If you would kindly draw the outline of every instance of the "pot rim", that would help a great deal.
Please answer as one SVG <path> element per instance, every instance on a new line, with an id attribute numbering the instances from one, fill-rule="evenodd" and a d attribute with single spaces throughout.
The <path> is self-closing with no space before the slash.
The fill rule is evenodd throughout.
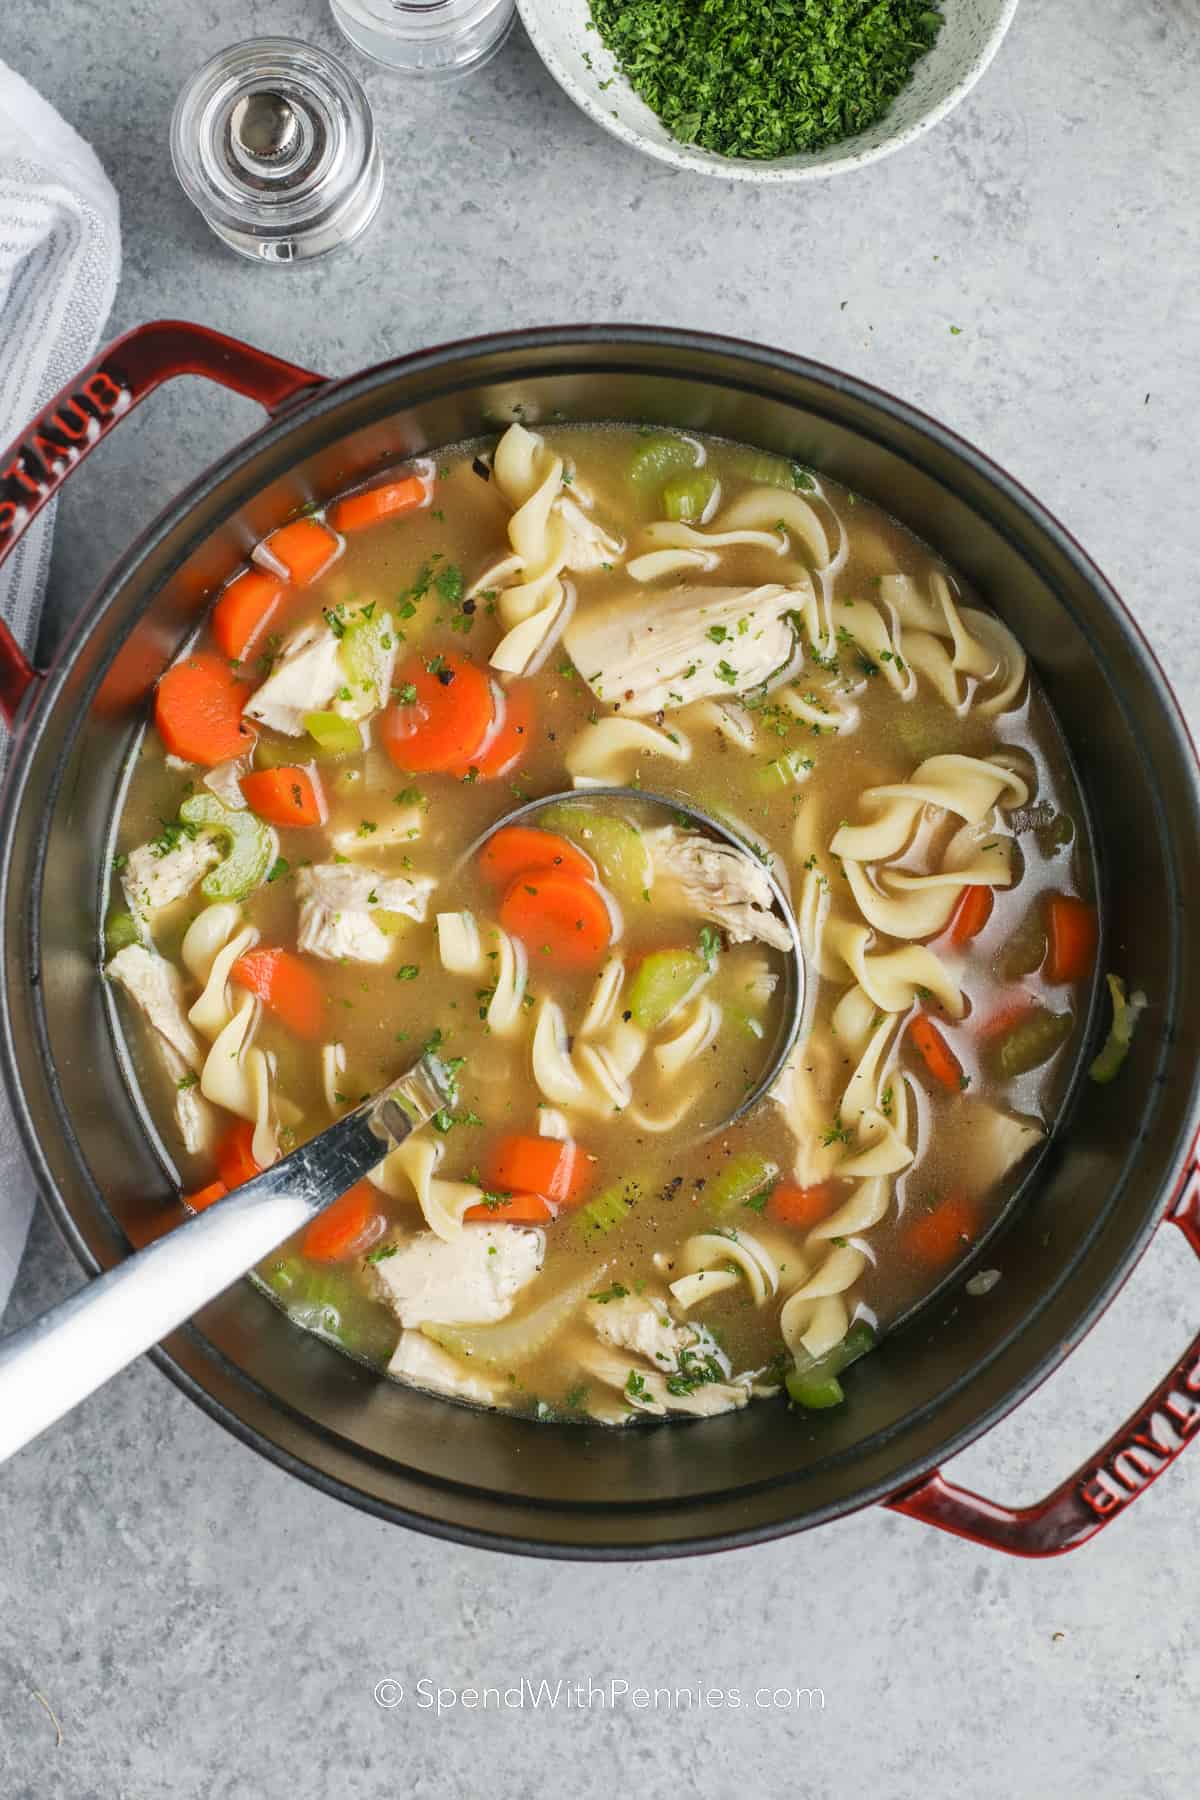
<path id="1" fill-rule="evenodd" d="M 66 634 L 52 663 L 19 710 L 0 807 L 0 929 L 6 915 L 15 827 L 34 756 L 53 704 L 113 602 L 144 558 L 193 511 L 217 479 L 234 477 L 265 449 L 282 446 L 296 427 L 402 377 L 433 375 L 469 358 L 533 350 L 556 351 L 653 347 L 680 357 L 731 356 L 744 368 L 746 379 L 714 376 L 728 386 L 754 389 L 774 371 L 803 379 L 913 430 L 918 438 L 962 465 L 1028 519 L 1097 595 L 1122 627 L 1168 727 L 1199 809 L 1200 764 L 1188 724 L 1146 634 L 1112 585 L 1068 529 L 1020 483 L 967 439 L 888 391 L 812 359 L 726 335 L 666 327 L 601 325 L 539 327 L 452 340 L 339 377 L 297 398 L 219 457 L 167 504 L 120 557 Z M 771 1541 L 820 1525 L 896 1495 L 983 1436 L 1058 1368 L 1127 1281 L 1170 1205 L 1170 1186 L 1163 1203 L 1149 1213 L 1112 1269 L 1089 1293 L 1070 1338 L 1051 1347 L 1002 1394 L 930 1450 L 912 1453 L 901 1468 L 797 1517 L 650 1545 L 605 1541 L 583 1545 L 460 1524 L 370 1494 L 309 1464 L 240 1416 L 199 1381 L 163 1343 L 148 1354 L 177 1387 L 236 1437 L 309 1485 L 383 1519 L 444 1539 L 477 1547 L 566 1561 L 660 1560 Z M 21 1140 L 38 1182 L 39 1192 L 68 1247 L 90 1277 L 102 1269 L 54 1182 L 21 1085 L 8 992 L 0 996 L 0 1062 Z M 1103 1212 L 1080 1239 L 1070 1261 L 1016 1329 L 889 1435 L 928 1420 L 1012 1350 L 1016 1341 L 1077 1275 L 1105 1226 Z M 1174 1171 L 1185 1165 L 1200 1113 L 1200 1064 L 1193 1068 L 1181 1124 L 1165 1162 Z M 193 1322 L 180 1332 L 278 1410 L 283 1404 L 222 1355 Z M 738 1487 L 739 1498 L 800 1482 L 811 1469 Z M 712 1507 L 723 1495 L 710 1492 L 686 1501 L 664 1501 L 662 1508 L 677 1515 Z M 455 1484 L 405 1471 L 433 1495 Z M 126 635 L 120 634 L 91 678 L 98 682 Z M 63 1127 L 69 1130 L 50 1065 L 46 1074 Z M 558 1510 L 600 1512 L 598 1504 L 563 1502 Z M 887 443 L 888 451 L 923 469 L 921 458 Z M 308 1418 L 307 1429 L 335 1442 L 338 1435 Z M 553 1507 L 526 1499 L 521 1505 L 553 1517 Z M 869 421 L 855 426 L 858 436 L 879 440 Z M 104 1208 L 116 1237 L 132 1248 L 121 1226 Z M 653 1514 L 654 1504 L 634 1503 L 627 1510 Z M 1000 536 L 1010 535 L 995 516 L 988 521 Z M 546 1430 L 545 1424 L 519 1420 L 528 1430 Z M 1163 1044 L 1158 1078 L 1170 1047 Z M 477 375 L 456 385 L 477 386 Z M 678 371 L 695 381 L 697 370 Z"/>

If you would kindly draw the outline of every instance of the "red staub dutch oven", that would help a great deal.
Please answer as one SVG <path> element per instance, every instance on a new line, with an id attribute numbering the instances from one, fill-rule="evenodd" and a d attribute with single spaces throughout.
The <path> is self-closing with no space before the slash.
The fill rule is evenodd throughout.
<path id="1" fill-rule="evenodd" d="M 1060 1364 L 1124 1281 L 1162 1220 L 1174 1221 L 1200 1255 L 1200 1175 L 1193 1160 L 1200 1036 L 1200 963 L 1186 901 L 1200 889 L 1200 812 L 1194 756 L 1167 683 L 1117 596 L 1064 530 L 1010 478 L 931 420 L 865 384 L 792 356 L 714 337 L 633 327 L 542 330 L 451 345 L 332 382 L 191 324 L 157 323 L 117 341 L 36 421 L 0 465 L 0 557 L 88 450 L 166 378 L 199 373 L 262 402 L 269 422 L 171 505 L 114 570 L 53 667 L 38 673 L 0 637 L 0 696 L 15 736 L 0 829 L 3 1060 L 12 1099 L 47 1201 L 70 1246 L 90 1273 L 108 1267 L 179 1214 L 169 1160 L 140 1108 L 97 975 L 101 903 L 113 824 L 154 681 L 194 628 L 212 591 L 258 538 L 304 501 L 323 498 L 397 459 L 501 426 L 509 420 L 646 420 L 727 435 L 810 462 L 880 502 L 958 566 L 1025 643 L 1070 741 L 1099 849 L 1106 968 L 1117 968 L 1152 1000 L 1120 1079 L 1104 1089 L 1078 1079 L 1049 1150 L 983 1254 L 1005 1274 L 986 1297 L 963 1298 L 967 1268 L 847 1377 L 848 1403 L 833 1413 L 793 1416 L 768 1403 L 708 1422 L 606 1432 L 474 1412 L 382 1380 L 291 1325 L 245 1282 L 154 1353 L 178 1386 L 248 1443 L 316 1486 L 390 1520 L 472 1543 L 564 1557 L 663 1556 L 760 1540 L 815 1525 L 873 1501 L 1010 1552 L 1041 1557 L 1080 1545 L 1114 1517 L 1200 1432 L 1200 1337 L 1103 1451 L 1039 1505 L 1017 1511 L 946 1483 L 937 1465 L 979 1436 Z"/>

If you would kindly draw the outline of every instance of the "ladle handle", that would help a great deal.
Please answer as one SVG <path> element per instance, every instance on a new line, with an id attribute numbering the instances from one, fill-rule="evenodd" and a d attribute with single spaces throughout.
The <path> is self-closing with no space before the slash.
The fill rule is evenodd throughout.
<path id="1" fill-rule="evenodd" d="M 267 1172 L 124 1261 L 0 1343 L 0 1463 L 12 1455 L 227 1288 L 309 1219 L 312 1210 L 301 1192 L 278 1191 Z"/>
<path id="2" fill-rule="evenodd" d="M 234 1283 L 264 1257 L 360 1179 L 443 1103 L 447 1090 L 430 1084 L 427 1058 L 414 1071 L 255 1178 L 124 1261 L 39 1318 L 0 1341 L 0 1464 Z"/>
<path id="3" fill-rule="evenodd" d="M 6 450 L 0 450 L 0 565 L 5 561 L 39 513 L 75 468 L 139 402 L 165 381 L 179 375 L 200 375 L 259 402 L 271 414 L 296 396 L 324 384 L 326 378 L 225 335 L 186 321 L 157 321 L 133 329 L 102 350 L 42 411 Z M 11 723 L 22 699 L 38 675 L 4 623 L 0 620 L 0 714 Z"/>

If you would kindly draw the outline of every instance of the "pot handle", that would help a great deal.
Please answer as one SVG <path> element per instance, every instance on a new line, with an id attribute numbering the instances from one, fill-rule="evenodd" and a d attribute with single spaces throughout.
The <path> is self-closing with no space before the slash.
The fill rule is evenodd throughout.
<path id="1" fill-rule="evenodd" d="M 271 414 L 298 395 L 322 385 L 326 378 L 210 329 L 185 321 L 157 321 L 135 328 L 101 351 L 51 402 L 0 457 L 0 565 L 5 561 L 30 525 L 80 461 L 148 394 L 172 376 L 202 375 L 259 402 Z M 9 724 L 38 674 L 0 619 L 0 713 Z"/>
<path id="2" fill-rule="evenodd" d="M 1148 1400 L 1124 1424 L 1098 1454 L 1040 1502 L 1021 1508 L 1010 1508 L 948 1482 L 936 1469 L 905 1491 L 884 1503 L 891 1509 L 971 1541 L 1015 1555 L 1033 1558 L 1054 1556 L 1077 1548 L 1093 1537 L 1155 1481 L 1194 1436 L 1200 1439 L 1200 1333 Z M 1200 1258 L 1200 1149 L 1196 1146 L 1165 1217 L 1178 1226 Z"/>

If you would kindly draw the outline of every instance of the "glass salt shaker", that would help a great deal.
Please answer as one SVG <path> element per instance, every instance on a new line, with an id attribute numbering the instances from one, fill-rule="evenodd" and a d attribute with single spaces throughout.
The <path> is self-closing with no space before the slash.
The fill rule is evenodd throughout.
<path id="1" fill-rule="evenodd" d="M 503 46 L 514 19 L 514 0 L 329 0 L 334 20 L 347 38 L 362 53 L 397 72 L 437 79 L 453 78 L 483 66 Z"/>
<path id="2" fill-rule="evenodd" d="M 171 155 L 181 187 L 219 238 L 242 256 L 273 264 L 291 264 L 325 255 L 355 240 L 373 221 L 383 193 L 383 165 L 369 102 L 358 81 L 338 60 L 321 50 L 291 39 L 268 36 L 226 48 L 195 73 L 178 98 L 171 124 Z"/>

